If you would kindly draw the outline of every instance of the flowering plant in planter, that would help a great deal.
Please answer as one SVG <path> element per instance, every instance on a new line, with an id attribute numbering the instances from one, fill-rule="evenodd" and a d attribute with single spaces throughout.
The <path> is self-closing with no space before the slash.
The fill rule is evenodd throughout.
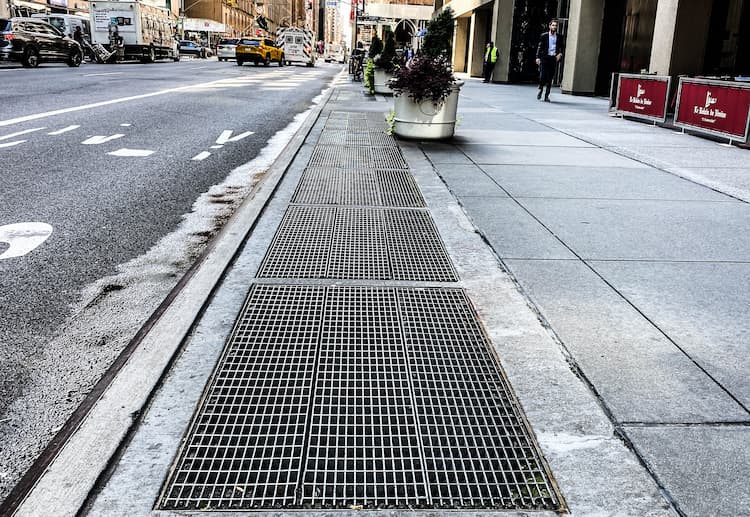
<path id="1" fill-rule="evenodd" d="M 449 138 L 454 134 L 459 93 L 462 82 L 457 80 L 453 74 L 450 60 L 454 23 L 452 10 L 448 7 L 428 23 L 421 55 L 413 59 L 408 66 L 397 69 L 388 86 L 395 92 L 394 105 L 393 132 L 400 137 L 420 139 L 438 139 Z"/>
<path id="2" fill-rule="evenodd" d="M 442 103 L 452 91 L 456 81 L 448 61 L 442 56 L 434 57 L 423 55 L 413 59 L 410 64 L 395 71 L 394 77 L 389 84 L 390 88 L 398 94 L 409 96 L 418 104 L 426 100 L 431 100 L 433 104 L 438 105 Z"/>

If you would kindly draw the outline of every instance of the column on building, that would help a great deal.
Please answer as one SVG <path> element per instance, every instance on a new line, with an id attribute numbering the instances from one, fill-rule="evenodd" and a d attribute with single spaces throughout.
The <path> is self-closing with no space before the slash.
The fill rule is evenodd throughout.
<path id="1" fill-rule="evenodd" d="M 469 16 L 455 18 L 452 62 L 455 72 L 467 72 L 467 61 L 466 50 L 469 39 L 470 20 Z"/>
<path id="2" fill-rule="evenodd" d="M 705 54 L 713 0 L 659 0 L 657 8 L 652 49 L 649 68 L 650 72 L 664 75 L 699 74 L 703 72 L 703 61 Z"/>
<path id="3" fill-rule="evenodd" d="M 566 48 L 562 86 L 563 92 L 568 93 L 587 95 L 593 95 L 595 92 L 600 43 L 602 35 L 602 22 L 604 11 L 604 0 L 571 0 Z"/>
<path id="4" fill-rule="evenodd" d="M 492 27 L 491 36 L 498 51 L 498 60 L 495 66 L 492 77 L 492 82 L 507 82 L 509 74 L 509 60 L 511 53 L 511 47 L 513 31 L 514 0 L 495 0 L 492 13 Z"/>

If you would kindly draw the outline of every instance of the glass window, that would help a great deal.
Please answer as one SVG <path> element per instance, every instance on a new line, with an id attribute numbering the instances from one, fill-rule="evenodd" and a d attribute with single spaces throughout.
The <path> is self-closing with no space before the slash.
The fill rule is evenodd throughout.
<path id="1" fill-rule="evenodd" d="M 0 31 L 4 32 L 7 31 L 11 30 L 11 22 L 8 20 L 4 19 L 0 19 Z"/>
<path id="2" fill-rule="evenodd" d="M 303 44 L 304 42 L 304 38 L 300 36 L 296 36 L 298 37 L 295 37 L 295 43 L 298 44 Z"/>
<path id="3" fill-rule="evenodd" d="M 50 24 L 59 30 L 63 32 L 65 31 L 65 20 L 59 17 L 49 17 L 47 20 Z"/>

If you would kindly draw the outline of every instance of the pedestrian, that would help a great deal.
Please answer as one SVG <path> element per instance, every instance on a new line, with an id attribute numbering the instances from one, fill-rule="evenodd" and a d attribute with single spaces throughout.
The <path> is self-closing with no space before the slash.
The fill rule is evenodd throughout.
<path id="1" fill-rule="evenodd" d="M 497 60 L 497 49 L 494 45 L 494 42 L 490 41 L 486 46 L 484 57 L 483 70 L 484 78 L 483 83 L 489 83 Z"/>
<path id="2" fill-rule="evenodd" d="M 73 39 L 81 45 L 83 46 L 83 39 L 84 39 L 82 30 L 80 26 L 76 26 L 76 27 L 73 34 Z"/>
<path id="3" fill-rule="evenodd" d="M 549 96 L 557 64 L 562 58 L 564 51 L 564 40 L 562 36 L 557 33 L 558 23 L 557 19 L 552 19 L 549 24 L 549 30 L 545 32 L 541 35 L 537 50 L 536 64 L 540 67 L 539 85 L 537 99 L 541 100 L 543 91 L 545 88 L 544 97 L 544 102 L 550 102 Z"/>

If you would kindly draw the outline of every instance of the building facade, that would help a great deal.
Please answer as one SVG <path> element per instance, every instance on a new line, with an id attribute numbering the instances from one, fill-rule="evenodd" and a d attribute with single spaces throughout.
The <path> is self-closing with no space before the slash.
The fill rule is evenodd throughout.
<path id="1" fill-rule="evenodd" d="M 373 0 L 367 2 L 364 9 L 365 15 L 363 23 L 367 26 L 373 27 L 373 32 L 382 37 L 385 31 L 393 31 L 398 45 L 403 46 L 409 45 L 416 48 L 418 44 L 418 32 L 424 28 L 434 13 L 434 5 L 433 0 Z"/>
<path id="2" fill-rule="evenodd" d="M 745 22 L 750 19 L 750 0 L 450 0 L 436 8 L 452 7 L 456 21 L 453 51 L 453 62 L 455 70 L 475 76 L 481 76 L 484 49 L 487 42 L 494 41 L 500 57 L 493 73 L 493 82 L 533 82 L 538 70 L 534 60 L 537 41 L 551 18 L 560 18 L 560 33 L 566 37 L 567 49 L 557 79 L 566 93 L 607 95 L 609 91 L 612 74 L 618 72 L 644 72 L 676 76 L 682 74 L 716 76 L 750 75 L 750 33 Z"/>

